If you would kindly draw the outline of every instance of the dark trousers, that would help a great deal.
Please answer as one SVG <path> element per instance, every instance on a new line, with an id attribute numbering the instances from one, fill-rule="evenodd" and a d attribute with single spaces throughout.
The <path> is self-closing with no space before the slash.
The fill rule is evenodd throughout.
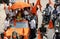
<path id="1" fill-rule="evenodd" d="M 36 36 L 36 29 L 31 29 L 30 34 L 30 39 L 34 39 Z"/>

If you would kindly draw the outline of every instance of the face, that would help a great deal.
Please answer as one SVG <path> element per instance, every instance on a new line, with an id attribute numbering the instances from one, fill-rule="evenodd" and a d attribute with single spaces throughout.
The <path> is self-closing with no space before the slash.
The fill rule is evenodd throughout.
<path id="1" fill-rule="evenodd" d="M 57 6 L 54 6 L 54 8 L 57 8 Z"/>
<path id="2" fill-rule="evenodd" d="M 55 3 L 54 8 L 57 8 L 57 5 Z"/>
<path id="3" fill-rule="evenodd" d="M 45 6 L 48 7 L 50 5 L 48 4 Z"/>
<path id="4" fill-rule="evenodd" d="M 15 38 L 16 38 L 16 34 L 15 36 L 12 37 Z"/>

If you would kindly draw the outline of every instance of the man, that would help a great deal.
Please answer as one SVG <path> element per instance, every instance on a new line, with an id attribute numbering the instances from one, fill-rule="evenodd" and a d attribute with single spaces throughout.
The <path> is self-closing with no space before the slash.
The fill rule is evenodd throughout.
<path id="1" fill-rule="evenodd" d="M 55 3 L 54 8 L 54 9 L 52 13 L 53 15 L 53 20 L 52 18 L 53 24 L 54 25 L 56 18 L 57 20 L 57 15 L 58 11 L 57 10 L 57 5 Z"/>
<path id="2" fill-rule="evenodd" d="M 40 26 L 41 26 L 42 20 L 43 19 L 42 14 L 40 10 L 40 8 L 41 7 L 37 6 L 37 11 L 35 16 L 37 23 L 37 29 L 39 25 Z"/>
<path id="3" fill-rule="evenodd" d="M 52 7 L 48 4 L 47 3 L 45 10 L 42 12 L 45 12 L 45 15 L 43 16 L 43 20 L 47 21 L 48 24 L 51 16 Z"/>
<path id="4" fill-rule="evenodd" d="M 31 35 L 30 33 L 31 37 L 30 39 L 34 39 L 36 36 L 36 22 L 33 18 L 32 16 L 30 23 Z"/>

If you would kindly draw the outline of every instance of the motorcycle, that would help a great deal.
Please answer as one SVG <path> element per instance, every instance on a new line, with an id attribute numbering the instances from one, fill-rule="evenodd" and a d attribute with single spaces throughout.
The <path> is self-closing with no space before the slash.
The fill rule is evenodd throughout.
<path id="1" fill-rule="evenodd" d="M 59 25 L 56 25 L 55 28 L 55 33 L 53 37 L 53 39 L 60 39 L 60 36 Z"/>

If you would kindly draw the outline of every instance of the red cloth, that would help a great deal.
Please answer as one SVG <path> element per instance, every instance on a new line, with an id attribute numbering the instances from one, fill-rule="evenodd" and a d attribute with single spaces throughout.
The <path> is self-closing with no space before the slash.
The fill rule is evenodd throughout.
<path id="1" fill-rule="evenodd" d="M 36 6 L 33 6 L 31 12 L 36 15 L 36 10 L 37 12 L 36 8 L 37 10 Z"/>
<path id="2" fill-rule="evenodd" d="M 48 28 L 50 29 L 54 28 L 53 25 L 53 24 L 52 20 L 50 20 Z"/>

